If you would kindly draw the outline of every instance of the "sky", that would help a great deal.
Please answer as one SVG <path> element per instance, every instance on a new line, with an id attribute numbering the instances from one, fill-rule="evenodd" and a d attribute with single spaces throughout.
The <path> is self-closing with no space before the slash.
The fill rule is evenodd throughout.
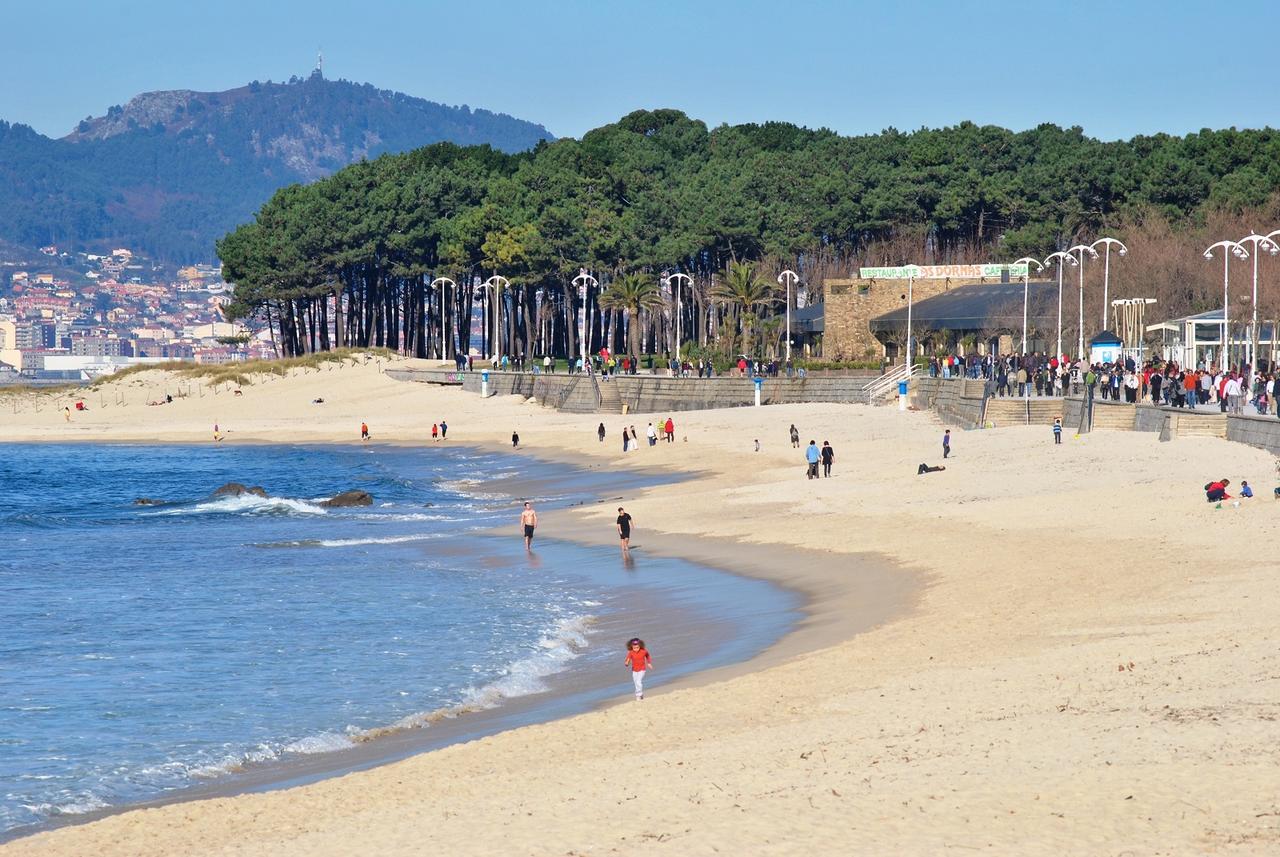
<path id="1" fill-rule="evenodd" d="M 967 120 L 1022 130 L 1049 121 L 1107 140 L 1159 132 L 1183 134 L 1206 128 L 1276 126 L 1280 19 L 1262 1 L 1205 2 L 978 0 L 872 2 L 721 0 L 514 0 L 507 2 L 412 0 L 269 0 L 190 3 L 171 0 L 0 0 L 3 41 L 0 53 L 0 119 L 27 124 L 50 136 L 64 136 L 82 118 L 101 114 L 141 92 L 166 89 L 223 90 L 247 83 L 308 75 L 322 49 L 325 74 L 449 104 L 468 104 L 538 122 L 558 136 L 576 136 L 640 108 L 676 108 L 711 125 L 780 120 L 850 135 L 951 125 Z"/>

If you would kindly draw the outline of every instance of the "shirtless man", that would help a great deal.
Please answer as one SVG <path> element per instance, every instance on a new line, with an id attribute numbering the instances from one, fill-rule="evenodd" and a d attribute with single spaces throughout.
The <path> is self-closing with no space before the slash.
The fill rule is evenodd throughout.
<path id="1" fill-rule="evenodd" d="M 525 502 L 523 511 L 521 515 L 521 523 L 523 527 L 524 538 L 526 550 L 530 550 L 532 540 L 537 523 L 537 517 L 536 513 L 529 502 Z"/>

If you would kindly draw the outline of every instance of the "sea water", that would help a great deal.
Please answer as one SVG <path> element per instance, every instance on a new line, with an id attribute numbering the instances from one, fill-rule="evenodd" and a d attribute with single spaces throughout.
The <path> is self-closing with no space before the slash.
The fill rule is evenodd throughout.
<path id="1" fill-rule="evenodd" d="M 795 616 L 796 598 L 766 584 L 669 560 L 642 560 L 639 574 L 615 551 L 541 539 L 527 556 L 518 534 L 519 504 L 494 489 L 508 475 L 548 487 L 539 508 L 588 501 L 605 486 L 604 476 L 466 448 L 10 445 L 0 449 L 0 831 L 12 835 L 40 822 L 149 800 L 254 768 L 346 749 L 390 728 L 415 727 L 544 693 L 550 699 L 519 722 L 582 708 L 606 691 L 555 699 L 549 684 L 566 672 L 621 659 L 621 640 L 601 639 L 596 628 L 625 613 L 641 591 L 725 629 L 706 650 L 662 670 L 665 678 L 747 656 L 781 636 Z M 373 494 L 373 506 L 326 509 L 322 500 L 352 488 Z M 264 487 L 271 497 L 211 495 L 229 480 Z M 511 527 L 509 540 L 478 535 L 500 525 Z"/>

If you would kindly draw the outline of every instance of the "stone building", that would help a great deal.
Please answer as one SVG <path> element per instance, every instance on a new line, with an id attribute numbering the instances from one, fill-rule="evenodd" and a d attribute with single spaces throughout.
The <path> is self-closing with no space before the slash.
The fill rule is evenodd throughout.
<path id="1" fill-rule="evenodd" d="M 825 279 L 824 285 L 822 357 L 832 360 L 877 360 L 887 355 L 886 344 L 871 331 L 870 320 L 907 305 L 908 281 L 903 279 L 851 279 Z M 956 279 L 915 279 L 912 290 L 913 303 L 917 303 L 961 286 L 991 282 L 983 279 L 960 278 Z"/>

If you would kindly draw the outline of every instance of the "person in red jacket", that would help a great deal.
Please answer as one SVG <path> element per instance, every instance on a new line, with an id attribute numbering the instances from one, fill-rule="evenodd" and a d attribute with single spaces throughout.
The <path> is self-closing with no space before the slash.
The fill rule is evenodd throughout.
<path id="1" fill-rule="evenodd" d="M 638 638 L 632 638 L 628 643 L 628 650 L 624 662 L 631 669 L 636 700 L 643 700 L 643 680 L 646 672 L 652 670 L 652 661 L 643 641 Z"/>
<path id="2" fill-rule="evenodd" d="M 1228 479 L 1222 479 L 1218 481 L 1209 483 L 1205 488 L 1208 502 L 1217 502 L 1230 499 L 1232 498 L 1226 492 L 1226 488 L 1230 483 Z"/>

